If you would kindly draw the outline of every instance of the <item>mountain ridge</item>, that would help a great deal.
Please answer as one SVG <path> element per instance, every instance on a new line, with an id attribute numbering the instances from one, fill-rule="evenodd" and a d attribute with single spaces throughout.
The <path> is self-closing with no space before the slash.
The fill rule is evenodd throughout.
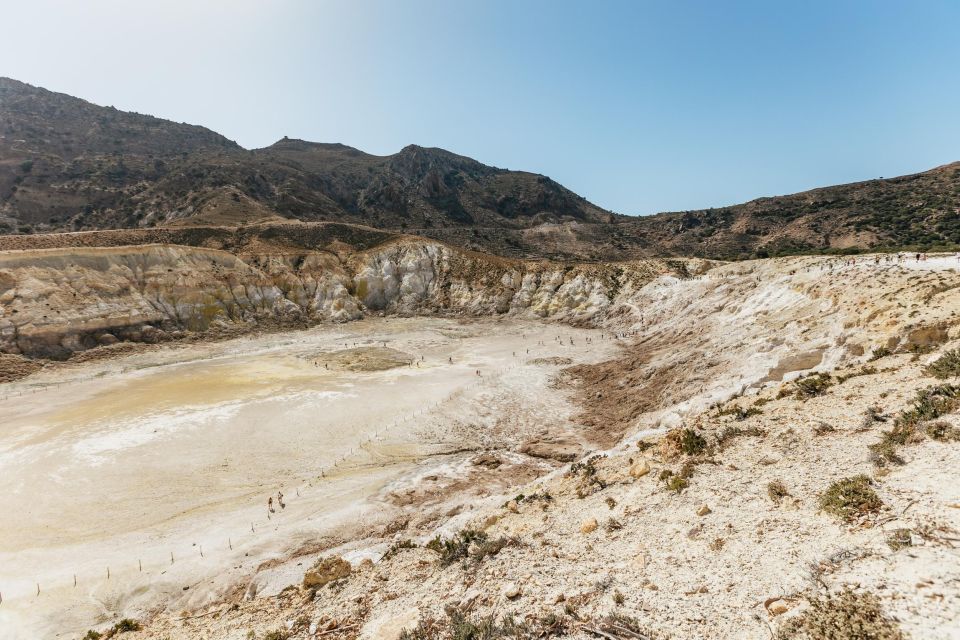
<path id="1" fill-rule="evenodd" d="M 829 186 L 793 194 L 764 197 L 737 205 L 632 217 L 605 210 L 544 175 L 495 167 L 444 149 L 410 144 L 391 155 L 377 156 L 344 144 L 315 142 L 285 137 L 261 149 L 247 149 L 208 128 L 105 107 L 8 78 L 0 78 L 0 234 L 195 225 L 234 226 L 272 221 L 338 222 L 426 236 L 470 249 L 513 257 L 602 260 L 681 255 L 726 259 L 876 249 L 952 249 L 960 246 L 960 162 L 910 175 Z"/>

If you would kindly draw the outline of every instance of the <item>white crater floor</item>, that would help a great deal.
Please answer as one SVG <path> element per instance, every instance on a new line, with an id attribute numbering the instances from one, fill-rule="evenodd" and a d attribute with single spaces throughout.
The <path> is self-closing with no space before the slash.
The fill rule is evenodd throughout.
<path id="1" fill-rule="evenodd" d="M 72 637 L 97 624 L 167 606 L 193 607 L 241 582 L 265 562 L 280 559 L 339 528 L 375 522 L 381 491 L 423 477 L 425 465 L 455 467 L 456 451 L 480 444 L 499 428 L 534 434 L 569 428 L 574 410 L 565 393 L 550 383 L 560 367 L 535 359 L 557 357 L 592 363 L 612 357 L 617 342 L 597 332 L 529 321 L 388 318 L 204 345 L 173 345 L 118 359 L 60 368 L 0 388 L 0 638 Z M 334 352 L 387 346 L 392 357 L 414 362 L 382 370 L 350 370 Z M 267 499 L 282 491 L 285 507 L 268 513 Z"/>

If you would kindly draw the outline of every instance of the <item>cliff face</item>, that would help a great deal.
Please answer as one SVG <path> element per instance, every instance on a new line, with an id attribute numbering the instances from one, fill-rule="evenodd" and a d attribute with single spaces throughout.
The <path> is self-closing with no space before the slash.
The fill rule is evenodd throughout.
<path id="1" fill-rule="evenodd" d="M 366 313 L 404 314 L 447 313 L 474 315 L 527 314 L 579 323 L 599 318 L 618 296 L 668 270 L 665 264 L 653 261 L 617 265 L 565 267 L 548 263 L 509 261 L 465 253 L 430 241 L 399 241 L 345 256 L 326 251 L 237 254 L 215 249 L 157 244 L 143 246 L 68 248 L 0 252 L 0 352 L 64 360 L 72 353 L 121 341 L 156 342 L 182 337 L 187 332 L 248 329 L 264 323 L 298 326 L 320 322 L 342 322 L 360 318 Z"/>

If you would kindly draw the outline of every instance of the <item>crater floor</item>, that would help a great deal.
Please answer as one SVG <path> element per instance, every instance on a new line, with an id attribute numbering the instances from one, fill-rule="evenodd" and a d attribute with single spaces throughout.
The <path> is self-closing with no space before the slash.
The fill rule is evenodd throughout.
<path id="1" fill-rule="evenodd" d="M 523 320 L 380 319 L 189 347 L 177 345 L 107 361 L 64 367 L 5 386 L 0 392 L 0 513 L 17 515 L 0 521 L 0 634 L 80 632 L 123 611 L 145 611 L 173 601 L 187 608 L 221 594 L 261 564 L 287 555 L 335 545 L 359 531 L 387 525 L 392 518 L 424 516 L 445 494 L 442 479 L 435 493 L 422 488 L 426 479 L 444 478 L 450 484 L 471 476 L 469 462 L 482 449 L 508 449 L 525 439 L 551 437 L 569 430 L 572 411 L 567 395 L 550 382 L 561 367 L 555 363 L 600 361 L 616 352 L 616 341 L 597 332 Z M 524 480 L 551 467 L 545 462 L 504 451 L 500 478 L 505 482 Z M 456 490 L 458 500 L 485 495 L 483 483 Z"/>

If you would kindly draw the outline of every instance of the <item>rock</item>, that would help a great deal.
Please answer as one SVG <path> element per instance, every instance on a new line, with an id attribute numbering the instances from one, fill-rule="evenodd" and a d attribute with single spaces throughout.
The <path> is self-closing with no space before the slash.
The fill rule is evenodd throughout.
<path id="1" fill-rule="evenodd" d="M 639 478 L 649 474 L 651 468 L 649 464 L 646 460 L 639 460 L 630 467 L 629 473 L 632 478 Z"/>
<path id="2" fill-rule="evenodd" d="M 480 454 L 474 458 L 471 463 L 475 466 L 482 466 L 491 469 L 497 469 L 503 462 L 495 455 L 489 452 Z"/>
<path id="3" fill-rule="evenodd" d="M 518 505 L 515 500 L 511 500 L 506 503 L 506 509 L 513 513 L 518 513 Z"/>
<path id="4" fill-rule="evenodd" d="M 318 588 L 336 580 L 346 577 L 351 574 L 351 565 L 340 557 L 330 557 L 319 560 L 304 576 L 302 585 L 306 588 Z"/>
<path id="5" fill-rule="evenodd" d="M 712 511 L 707 504 L 703 504 L 696 512 L 698 516 L 704 516 L 710 514 Z"/>
<path id="6" fill-rule="evenodd" d="M 580 529 L 581 533 L 588 534 L 596 530 L 598 526 L 598 521 L 594 518 L 589 518 L 582 523 Z"/>
<path id="7" fill-rule="evenodd" d="M 401 612 L 389 611 L 366 622 L 360 632 L 359 637 L 369 640 L 396 640 L 402 635 L 404 631 L 416 628 L 420 614 L 418 608 L 413 607 Z"/>
<path id="8" fill-rule="evenodd" d="M 508 599 L 514 599 L 518 597 L 521 593 L 519 586 L 515 583 L 508 583 L 503 590 L 503 595 Z"/>
<path id="9" fill-rule="evenodd" d="M 791 607 L 781 598 L 770 598 L 763 603 L 770 616 L 777 616 L 787 612 Z"/>
<path id="10" fill-rule="evenodd" d="M 519 448 L 519 452 L 530 457 L 555 460 L 559 462 L 573 462 L 580 454 L 582 449 L 579 444 L 561 439 L 553 440 L 543 440 L 535 439 L 525 443 Z"/>

